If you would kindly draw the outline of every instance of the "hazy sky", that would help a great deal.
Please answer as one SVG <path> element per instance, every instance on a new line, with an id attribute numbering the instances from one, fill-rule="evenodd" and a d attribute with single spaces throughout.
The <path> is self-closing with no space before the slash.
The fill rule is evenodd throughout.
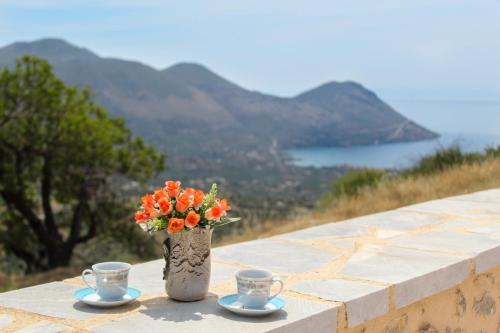
<path id="1" fill-rule="evenodd" d="M 225 77 L 247 88 L 287 96 L 293 95 L 330 80 L 356 80 L 387 98 L 411 98 L 500 99 L 500 0 L 442 0 L 438 1 L 416 0 L 411 1 L 357 0 L 343 1 L 331 0 L 283 1 L 217 0 L 195 1 L 115 0 L 111 1 L 81 0 L 0 0 L 0 46 L 21 40 L 28 41 L 46 37 L 60 37 L 80 46 L 86 47 L 101 55 L 137 60 L 160 69 L 181 61 L 197 62 L 205 65 Z"/>

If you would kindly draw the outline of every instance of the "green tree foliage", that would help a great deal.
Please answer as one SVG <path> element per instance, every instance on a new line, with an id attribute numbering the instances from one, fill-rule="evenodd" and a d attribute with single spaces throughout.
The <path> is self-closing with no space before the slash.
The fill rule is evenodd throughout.
<path id="1" fill-rule="evenodd" d="M 164 168 L 164 156 L 132 134 L 126 127 L 123 119 L 110 117 L 106 110 L 94 103 L 89 90 L 66 85 L 54 74 L 50 65 L 44 60 L 29 55 L 18 59 L 14 68 L 3 68 L 0 72 L 0 197 L 0 239 L 6 252 L 15 255 L 26 263 L 27 271 L 44 270 L 69 264 L 75 246 L 86 242 L 95 237 L 100 227 L 105 228 L 107 221 L 118 219 L 129 213 L 118 194 L 117 185 L 127 180 L 146 181 Z"/>

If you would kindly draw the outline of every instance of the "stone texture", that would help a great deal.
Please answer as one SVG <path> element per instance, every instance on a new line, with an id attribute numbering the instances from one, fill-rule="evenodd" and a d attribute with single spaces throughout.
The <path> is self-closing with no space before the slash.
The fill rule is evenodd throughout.
<path id="1" fill-rule="evenodd" d="M 287 274 L 307 272 L 318 268 L 336 258 L 335 257 L 323 251 L 310 247 L 298 244 L 291 244 L 291 243 L 274 239 L 264 239 L 244 243 L 217 248 L 212 251 L 214 260 L 220 259 L 230 263 L 237 263 L 254 267 L 262 268 Z"/>
<path id="2" fill-rule="evenodd" d="M 486 202 L 500 204 L 500 189 L 493 189 L 491 190 L 483 191 L 475 193 L 459 196 L 451 197 L 447 199 L 454 200 L 459 200 L 471 202 L 472 201 L 482 202 Z"/>
<path id="3" fill-rule="evenodd" d="M 466 231 L 474 233 L 485 234 L 494 239 L 499 240 L 500 240 L 500 222 L 495 224 L 480 226 L 474 226 L 466 228 L 465 229 Z"/>
<path id="4" fill-rule="evenodd" d="M 494 298 L 489 294 L 485 292 L 481 297 L 481 298 L 474 301 L 473 309 L 476 314 L 482 316 L 486 316 L 493 315 L 496 311 L 496 303 Z"/>
<path id="5" fill-rule="evenodd" d="M 348 221 L 351 223 L 370 228 L 395 230 L 400 231 L 408 231 L 438 223 L 444 218 L 440 216 L 432 214 L 424 214 L 399 210 L 390 211 L 361 217 Z M 396 236 L 396 233 L 392 234 Z"/>
<path id="6" fill-rule="evenodd" d="M 404 235 L 388 242 L 391 245 L 417 249 L 424 250 L 429 250 L 441 252 L 451 252 L 471 255 L 475 255 L 490 249 L 500 246 L 499 242 L 484 235 L 478 234 L 451 232 L 453 231 L 433 231 L 424 233 Z"/>
<path id="7" fill-rule="evenodd" d="M 367 320 L 372 319 L 387 313 L 389 306 L 389 296 L 388 287 L 361 282 L 337 279 L 330 280 L 313 280 L 290 286 L 291 290 L 306 294 L 313 295 L 328 300 L 344 302 L 346 305 L 348 321 L 348 327 L 352 327 L 358 325 Z"/>
<path id="8" fill-rule="evenodd" d="M 382 332 L 383 333 L 409 333 L 408 322 L 408 317 L 406 314 L 402 316 L 391 320 L 384 328 Z"/>
<path id="9" fill-rule="evenodd" d="M 500 246 L 491 249 L 483 252 L 477 255 L 475 259 L 475 269 L 477 274 L 482 273 L 490 269 L 495 267 L 500 264 Z"/>
<path id="10" fill-rule="evenodd" d="M 13 322 L 14 318 L 12 316 L 8 315 L 2 315 L 4 314 L 0 315 L 0 329 L 4 328 L 8 326 Z"/>
<path id="11" fill-rule="evenodd" d="M 481 202 L 471 201 L 465 202 L 461 200 L 442 199 L 423 203 L 405 207 L 400 209 L 404 211 L 420 212 L 424 212 L 440 214 L 446 216 L 452 216 L 465 218 L 469 218 L 475 220 L 482 220 L 495 219 L 500 222 L 500 205 L 488 202 Z"/>
<path id="12" fill-rule="evenodd" d="M 212 296 L 202 301 L 189 303 L 175 302 L 162 297 L 143 302 L 144 308 L 137 313 L 127 317 L 93 327 L 93 331 L 106 333 L 123 332 L 127 331 L 134 332 L 140 332 L 146 329 L 148 333 L 160 332 L 164 333 L 173 332 L 177 333 L 190 332 L 236 332 L 240 333 L 251 332 L 289 332 L 293 333 L 306 332 L 336 332 L 337 310 L 336 305 L 319 303 L 286 296 L 287 303 L 286 308 L 266 317 L 252 318 L 237 316 L 218 306 L 216 297 Z"/>
<path id="13" fill-rule="evenodd" d="M 66 332 L 70 332 L 74 331 L 72 328 L 61 324 L 54 323 L 47 321 L 42 321 L 37 323 L 36 323 L 23 328 L 17 331 L 17 333 L 53 333 Z"/>
<path id="14" fill-rule="evenodd" d="M 473 228 L 478 226 L 477 221 L 470 221 L 457 219 L 441 224 L 438 229 L 449 230 L 454 230 L 458 229 L 462 230 L 465 228 Z"/>
<path id="15" fill-rule="evenodd" d="M 353 250 L 355 247 L 356 243 L 354 239 L 344 239 L 340 238 L 342 239 L 337 239 L 329 240 L 328 243 L 333 246 L 341 250 Z"/>
<path id="16" fill-rule="evenodd" d="M 329 237 L 336 238 L 341 238 L 356 237 L 363 236 L 368 234 L 368 228 L 364 226 L 352 223 L 350 223 L 357 219 L 352 219 L 338 223 L 334 223 L 326 224 L 301 230 L 289 233 L 283 234 L 273 238 L 292 240 L 308 240 L 321 239 Z"/>
<path id="17" fill-rule="evenodd" d="M 394 284 L 396 292 L 395 305 L 399 308 L 417 301 L 443 290 L 450 288 L 463 281 L 468 276 L 468 263 L 466 259 L 458 257 L 409 249 L 369 245 L 364 246 L 351 257 L 340 271 L 339 275 Z"/>
<path id="18" fill-rule="evenodd" d="M 467 310 L 467 302 L 463 292 L 459 289 L 457 289 L 456 294 L 456 315 L 460 317 L 463 317 Z"/>
<path id="19" fill-rule="evenodd" d="M 88 306 L 77 301 L 73 297 L 73 292 L 80 288 L 60 282 L 53 282 L 45 284 L 3 293 L 0 293 L 0 306 L 8 307 L 31 312 L 54 317 L 74 319 L 90 319 L 102 314 L 109 313 L 109 310 L 105 310 L 88 307 Z M 125 308 L 131 308 L 132 304 Z"/>
<path id="20" fill-rule="evenodd" d="M 500 264 L 500 246 L 496 246 L 497 247 L 492 247 L 488 250 L 481 253 L 477 255 L 475 259 L 476 267 L 476 273 L 481 273 L 486 271 Z M 496 223 L 488 225 L 470 227 L 465 229 L 465 231 L 484 235 L 491 239 L 493 239 L 500 245 L 500 223 Z"/>
<path id="21" fill-rule="evenodd" d="M 439 332 L 435 327 L 430 324 L 424 324 L 418 331 L 417 333 L 439 333 Z"/>

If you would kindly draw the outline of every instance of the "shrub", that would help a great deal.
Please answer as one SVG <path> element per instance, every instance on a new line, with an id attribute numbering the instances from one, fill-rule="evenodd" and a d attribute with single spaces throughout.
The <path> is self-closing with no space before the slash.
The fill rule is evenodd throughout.
<path id="1" fill-rule="evenodd" d="M 439 149 L 434 153 L 430 155 L 422 157 L 416 166 L 410 168 L 402 172 L 403 176 L 414 175 L 429 174 L 446 170 L 450 167 L 460 165 L 473 163 L 482 161 L 486 157 L 482 154 L 477 152 L 469 153 L 463 152 L 461 148 L 457 145 L 453 145 L 447 148 L 443 148 Z"/>
<path id="2" fill-rule="evenodd" d="M 386 175 L 386 171 L 378 169 L 362 169 L 360 170 L 354 170 L 347 173 L 335 181 L 330 192 L 329 192 L 322 198 L 321 203 L 322 206 L 327 204 L 339 197 L 346 196 L 357 195 L 361 189 L 368 187 L 374 187 L 382 181 Z"/>

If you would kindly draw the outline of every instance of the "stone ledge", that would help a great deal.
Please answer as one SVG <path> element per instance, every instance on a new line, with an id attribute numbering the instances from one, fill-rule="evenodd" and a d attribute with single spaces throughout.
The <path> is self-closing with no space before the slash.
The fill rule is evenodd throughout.
<path id="1" fill-rule="evenodd" d="M 408 307 L 469 280 L 482 273 L 500 268 L 500 189 L 492 190 L 427 202 L 337 223 L 326 224 L 269 238 L 221 247 L 214 249 L 211 282 L 211 295 L 204 301 L 192 303 L 178 303 L 168 300 L 164 294 L 162 277 L 163 259 L 132 266 L 129 285 L 143 290 L 140 302 L 114 310 L 96 310 L 77 303 L 72 299 L 72 292 L 81 285 L 79 278 L 66 280 L 0 294 L 0 327 L 8 329 L 15 316 L 42 316 L 25 329 L 66 327 L 70 329 L 101 332 L 136 331 L 147 327 L 150 332 L 187 332 L 205 329 L 221 332 L 335 332 L 362 325 L 371 320 L 378 320 L 391 311 Z M 273 271 L 287 280 L 283 296 L 288 302 L 284 310 L 269 317 L 257 319 L 241 318 L 220 309 L 216 303 L 216 296 L 235 292 L 234 272 L 244 267 L 262 267 Z"/>

